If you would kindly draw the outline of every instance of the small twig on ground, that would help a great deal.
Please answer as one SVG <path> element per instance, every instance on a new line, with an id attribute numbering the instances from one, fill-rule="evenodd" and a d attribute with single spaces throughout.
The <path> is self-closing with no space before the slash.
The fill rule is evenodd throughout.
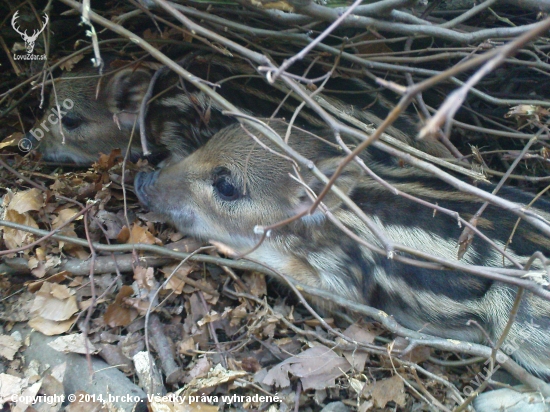
<path id="1" fill-rule="evenodd" d="M 173 350 L 163 330 L 163 326 L 157 314 L 151 314 L 149 318 L 149 329 L 152 344 L 157 353 L 161 363 L 162 369 L 165 375 L 167 384 L 172 385 L 177 384 L 183 378 L 184 370 L 175 362 Z"/>

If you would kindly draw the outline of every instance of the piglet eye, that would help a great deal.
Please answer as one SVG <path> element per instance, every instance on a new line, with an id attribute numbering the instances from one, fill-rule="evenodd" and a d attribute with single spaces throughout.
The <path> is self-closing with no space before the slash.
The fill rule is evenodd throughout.
<path id="1" fill-rule="evenodd" d="M 66 115 L 62 117 L 62 123 L 65 129 L 69 130 L 73 130 L 80 126 L 82 124 L 82 120 L 80 118 L 68 115 Z"/>
<path id="2" fill-rule="evenodd" d="M 237 189 L 229 180 L 226 176 L 220 176 L 214 181 L 213 185 L 217 191 L 221 199 L 228 201 L 232 201 L 238 199 L 239 193 Z"/>
<path id="3" fill-rule="evenodd" d="M 237 187 L 233 183 L 231 176 L 231 171 L 225 167 L 216 167 L 213 171 L 213 185 L 219 197 L 223 200 L 228 201 L 232 201 L 236 200 L 240 197 L 240 193 Z"/>

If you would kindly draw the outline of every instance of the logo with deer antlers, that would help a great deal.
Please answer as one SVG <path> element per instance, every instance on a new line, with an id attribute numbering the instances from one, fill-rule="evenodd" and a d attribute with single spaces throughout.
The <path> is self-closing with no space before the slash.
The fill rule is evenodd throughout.
<path id="1" fill-rule="evenodd" d="M 44 14 L 44 22 L 42 28 L 39 30 L 34 30 L 32 35 L 28 35 L 26 30 L 22 33 L 17 25 L 17 22 L 19 11 L 16 11 L 11 20 L 12 26 L 15 31 L 20 34 L 25 43 L 26 50 L 28 54 L 32 53 L 34 49 L 36 40 L 38 37 L 44 30 L 49 21 L 49 18 L 47 14 Z"/>

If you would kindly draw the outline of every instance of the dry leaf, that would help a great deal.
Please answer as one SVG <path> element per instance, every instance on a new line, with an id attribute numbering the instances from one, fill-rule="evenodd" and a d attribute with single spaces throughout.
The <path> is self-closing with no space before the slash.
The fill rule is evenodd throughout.
<path id="1" fill-rule="evenodd" d="M 249 287 L 249 293 L 257 297 L 261 297 L 267 294 L 267 288 L 265 279 L 264 275 L 258 272 L 254 272 L 250 273 L 245 273 L 242 278 L 244 283 Z"/>
<path id="2" fill-rule="evenodd" d="M 3 238 L 7 248 L 10 249 L 14 249 L 34 242 L 35 238 L 31 233 L 10 228 L 5 227 L 3 230 Z M 39 228 L 36 222 L 28 213 L 21 214 L 13 210 L 6 210 L 4 216 L 4 220 L 35 228 Z"/>
<path id="3" fill-rule="evenodd" d="M 428 359 L 431 355 L 431 351 L 429 347 L 425 346 L 415 346 L 412 350 L 408 351 L 405 355 L 400 355 L 404 360 L 418 364 Z M 410 341 L 402 337 L 396 337 L 390 345 L 392 351 L 402 351 L 409 347 Z"/>
<path id="4" fill-rule="evenodd" d="M 69 319 L 65 321 L 53 321 L 37 316 L 29 320 L 28 325 L 45 335 L 52 336 L 59 335 L 68 331 L 73 325 L 76 320 L 76 317 Z"/>
<path id="5" fill-rule="evenodd" d="M 262 383 L 269 385 L 276 385 L 280 387 L 288 387 L 290 384 L 288 373 L 301 378 L 303 389 L 323 389 L 336 386 L 335 379 L 349 370 L 351 366 L 345 359 L 337 354 L 331 349 L 322 345 L 318 345 L 290 358 L 285 360 L 272 368 L 263 379 Z"/>
<path id="6" fill-rule="evenodd" d="M 365 398 L 371 397 L 376 407 L 380 408 L 384 408 L 388 402 L 392 401 L 403 407 L 406 403 L 404 388 L 404 384 L 401 378 L 397 375 L 388 379 L 380 380 L 365 387 L 362 394 Z"/>
<path id="7" fill-rule="evenodd" d="M 28 386 L 28 378 L 21 378 L 10 375 L 4 373 L 0 373 L 0 404 L 4 405 L 6 402 L 11 401 L 11 397 L 14 395 L 20 395 L 23 390 Z"/>
<path id="8" fill-rule="evenodd" d="M 66 369 L 67 364 L 65 362 L 61 364 L 54 366 L 51 374 L 48 374 L 43 377 L 42 382 L 41 392 L 47 395 L 63 394 L 64 392 L 63 384 L 62 384 Z"/>
<path id="9" fill-rule="evenodd" d="M 117 242 L 122 243 L 127 243 L 129 239 L 130 235 L 130 232 L 127 226 L 123 226 L 122 228 L 116 237 Z"/>
<path id="10" fill-rule="evenodd" d="M 31 273 L 36 277 L 40 279 L 43 278 L 49 269 L 57 267 L 61 264 L 61 260 L 59 256 L 55 256 L 51 255 L 44 256 L 44 248 L 37 248 L 35 252 L 35 256 L 31 257 L 28 262 L 28 266 L 31 270 Z M 60 281 L 64 281 L 63 277 Z M 49 280 L 51 281 L 51 277 Z"/>
<path id="11" fill-rule="evenodd" d="M 202 319 L 197 322 L 197 325 L 202 326 L 209 323 L 215 322 L 220 320 L 221 318 L 220 314 L 215 311 L 210 311 L 209 313 L 205 315 Z"/>
<path id="12" fill-rule="evenodd" d="M 42 192 L 37 189 L 31 189 L 13 194 L 10 190 L 4 198 L 4 203 L 6 207 L 3 219 L 8 221 L 36 228 L 38 228 L 36 221 L 26 212 L 40 210 L 44 205 L 44 196 Z M 9 228 L 5 228 L 3 232 L 3 238 L 8 249 L 12 249 L 27 245 L 34 241 L 34 236 L 27 232 Z"/>
<path id="13" fill-rule="evenodd" d="M 100 230 L 98 224 L 101 223 L 105 231 L 105 236 L 109 239 L 117 239 L 124 226 L 126 232 L 122 234 L 123 240 L 121 243 L 125 243 L 129 237 L 129 233 L 128 229 L 124 225 L 124 217 L 118 214 L 104 210 L 99 210 L 95 216 L 95 218 L 90 227 L 91 230 Z"/>
<path id="14" fill-rule="evenodd" d="M 25 213 L 29 211 L 37 211 L 44 207 L 44 198 L 43 193 L 39 190 L 34 188 L 28 190 L 19 192 L 13 195 L 13 196 L 7 207 L 7 210 L 12 210 L 17 212 L 21 214 Z"/>
<path id="15" fill-rule="evenodd" d="M 82 334 L 72 334 L 70 335 L 62 336 L 54 340 L 47 345 L 60 352 L 67 353 L 73 353 L 86 354 L 86 353 L 95 354 L 99 352 L 90 341 Z"/>
<path id="16" fill-rule="evenodd" d="M 246 303 L 243 302 L 242 304 L 235 308 L 229 311 L 230 323 L 231 326 L 235 326 L 239 325 L 242 320 L 242 319 L 246 318 L 247 314 L 248 314 L 247 307 Z"/>
<path id="17" fill-rule="evenodd" d="M 177 352 L 178 354 L 182 354 L 188 356 L 193 356 L 195 351 L 195 343 L 193 338 L 191 337 L 190 337 L 185 340 L 178 343 L 177 346 Z"/>
<path id="18" fill-rule="evenodd" d="M 209 374 L 208 373 L 212 367 L 210 360 L 206 357 L 198 358 L 195 364 L 189 371 L 185 376 L 185 380 L 188 382 L 192 381 L 193 379 L 197 379 L 205 377 Z"/>
<path id="19" fill-rule="evenodd" d="M 152 235 L 147 229 L 136 224 L 133 224 L 130 232 L 129 237 L 126 243 L 138 243 L 149 244 L 154 245 L 152 244 L 162 245 L 162 242 L 157 238 Z"/>
<path id="20" fill-rule="evenodd" d="M 349 326 L 343 333 L 347 337 L 357 342 L 369 344 L 369 343 L 373 343 L 378 333 L 374 332 L 369 329 L 370 324 L 356 324 L 358 323 Z M 353 367 L 356 371 L 363 371 L 367 360 L 368 360 L 368 353 L 361 351 L 344 351 L 343 355 Z M 339 337 L 337 341 L 342 341 Z"/>
<path id="21" fill-rule="evenodd" d="M 74 293 L 73 291 L 64 285 L 55 284 L 51 284 L 51 295 L 56 298 L 62 300 L 69 299 Z"/>
<path id="22" fill-rule="evenodd" d="M 13 360 L 15 354 L 19 349 L 22 345 L 22 342 L 17 340 L 13 337 L 9 335 L 0 335 L 0 356 L 1 356 L 9 360 Z"/>
<path id="23" fill-rule="evenodd" d="M 52 222 L 52 229 L 56 229 L 60 227 L 64 224 L 72 219 L 75 215 L 79 213 L 79 211 L 73 208 L 67 208 L 59 211 L 57 216 Z M 76 220 L 82 220 L 83 216 L 79 216 Z"/>
<path id="24" fill-rule="evenodd" d="M 157 282 L 154 275 L 154 270 L 152 267 L 146 268 L 142 266 L 138 266 L 134 268 L 134 278 L 139 288 L 139 289 L 151 291 L 156 290 L 157 286 Z"/>
<path id="25" fill-rule="evenodd" d="M 101 171 L 107 171 L 113 167 L 122 157 L 121 153 L 121 149 L 114 149 L 108 155 L 101 153 L 97 163 L 95 163 L 91 166 L 96 170 Z"/>
<path id="26" fill-rule="evenodd" d="M 124 285 L 121 288 L 113 304 L 109 305 L 104 315 L 104 320 L 110 327 L 127 326 L 139 315 L 136 310 L 124 304 L 124 299 L 133 295 L 134 292 L 131 286 Z"/>
<path id="27" fill-rule="evenodd" d="M 17 401 L 15 408 L 12 409 L 13 412 L 23 412 L 27 410 L 34 403 L 34 399 L 38 393 L 41 387 L 42 382 L 37 382 L 23 390 L 20 397 Z"/>
<path id="28" fill-rule="evenodd" d="M 78 310 L 76 298 L 74 291 L 63 285 L 53 284 L 45 281 L 37 293 L 31 309 L 32 312 L 39 316 L 52 321 L 65 321 L 73 316 Z"/>
<path id="29" fill-rule="evenodd" d="M 164 289 L 173 290 L 177 294 L 181 294 L 186 283 L 187 276 L 198 267 L 192 263 L 188 264 L 186 263 L 182 265 L 176 264 L 169 265 L 162 268 L 161 271 L 165 274 L 165 278 L 170 277 Z M 180 266 L 175 273 L 174 270 L 179 266 Z"/>
<path id="30" fill-rule="evenodd" d="M 17 147 L 22 139 L 24 138 L 24 134 L 20 132 L 16 132 L 11 135 L 7 137 L 0 142 L 0 149 L 2 149 L 6 147 Z"/>
<path id="31" fill-rule="evenodd" d="M 196 391 L 205 389 L 206 388 L 215 387 L 221 384 L 234 381 L 236 379 L 241 378 L 247 375 L 247 373 L 243 371 L 227 371 L 221 364 L 217 364 L 214 368 L 209 371 L 206 377 L 202 378 L 193 378 L 184 391 L 184 395 L 188 396 Z"/>

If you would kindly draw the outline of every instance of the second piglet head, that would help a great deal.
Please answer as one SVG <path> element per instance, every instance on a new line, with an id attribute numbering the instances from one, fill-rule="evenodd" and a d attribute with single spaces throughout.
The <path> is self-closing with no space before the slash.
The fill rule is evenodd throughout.
<path id="1" fill-rule="evenodd" d="M 125 150 L 129 142 L 131 133 L 137 118 L 141 102 L 146 92 L 151 76 L 149 71 L 139 68 L 129 67 L 109 72 L 103 76 L 98 76 L 98 70 L 87 63 L 65 74 L 55 82 L 46 111 L 40 120 L 38 120 L 27 136 L 42 155 L 45 161 L 66 162 L 81 164 L 89 164 L 97 160 L 99 152 L 107 154 L 116 149 Z M 131 149 L 132 153 L 136 158 L 140 151 L 139 134 L 135 133 Z"/>
<path id="2" fill-rule="evenodd" d="M 143 203 L 152 210 L 169 216 L 181 232 L 206 240 L 218 240 L 242 252 L 255 245 L 260 238 L 256 227 L 271 225 L 308 209 L 313 203 L 305 184 L 317 194 L 325 186 L 307 170 L 298 171 L 303 180 L 302 184 L 293 177 L 293 164 L 269 139 L 249 127 L 234 124 L 219 132 L 205 145 L 188 157 L 157 172 L 138 175 L 135 182 L 136 192 Z M 342 152 L 310 134 L 294 130 L 290 138 L 290 145 L 304 156 L 312 160 L 327 177 L 333 174 L 342 160 Z M 359 168 L 352 164 L 344 169 L 336 183 L 340 189 L 349 193 L 363 174 Z M 295 225 L 315 225 L 325 217 L 318 211 L 274 232 L 273 236 L 297 232 Z M 338 207 L 341 201 L 331 193 L 323 200 L 329 209 Z M 281 136 L 287 128 L 281 121 L 271 125 Z M 255 139 L 249 135 L 254 133 Z"/>

